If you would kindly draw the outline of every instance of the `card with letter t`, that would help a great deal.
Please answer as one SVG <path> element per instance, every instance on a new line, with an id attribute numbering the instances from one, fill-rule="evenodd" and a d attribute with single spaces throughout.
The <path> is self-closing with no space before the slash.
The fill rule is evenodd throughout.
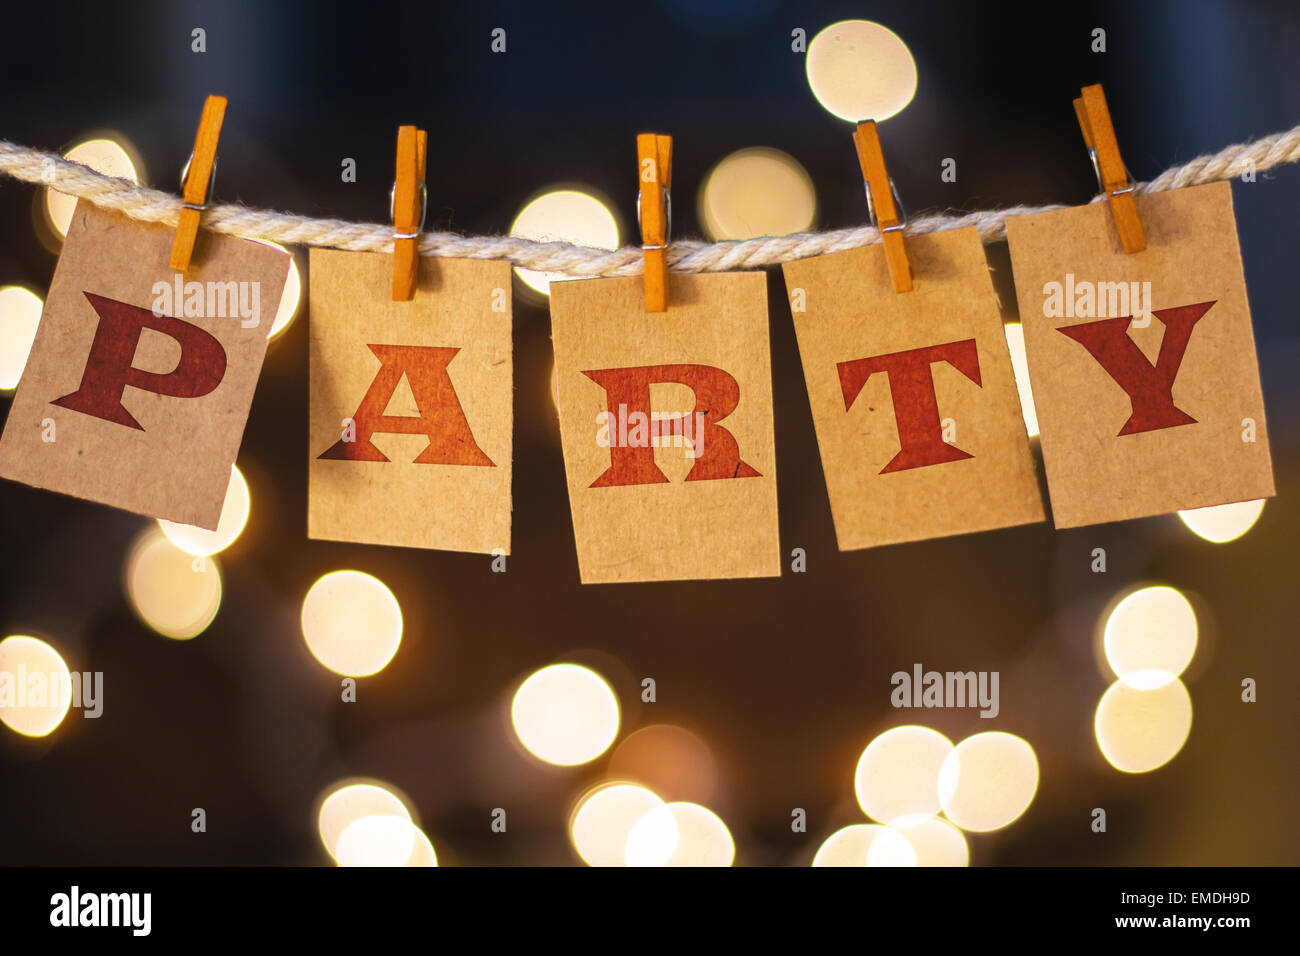
<path id="1" fill-rule="evenodd" d="M 848 550 L 1038 522 L 1045 517 L 998 304 L 979 235 L 974 227 L 907 238 L 907 250 L 914 274 L 914 289 L 898 293 L 891 283 L 883 247 L 877 245 L 788 263 L 783 267 L 840 550 Z"/>
<path id="2" fill-rule="evenodd" d="M 76 206 L 29 357 L 0 441 L 0 476 L 147 515 L 210 529 L 216 529 L 267 346 L 267 336 L 289 272 L 290 255 L 262 243 L 201 231 L 190 270 L 181 275 L 168 267 L 174 228 L 138 222 L 83 201 Z"/>
<path id="3" fill-rule="evenodd" d="M 557 281 L 551 283 L 551 310 L 561 436 L 582 583 L 779 576 L 780 568 L 773 415 L 765 278 L 761 272 L 670 276 L 666 312 L 646 312 L 642 277 Z"/>
<path id="4" fill-rule="evenodd" d="M 1107 205 L 1102 203 L 1008 219 L 1007 230 L 1055 525 L 1066 528 L 1270 497 L 1274 486 L 1259 376 L 1229 184 L 1217 183 L 1138 196 L 1136 201 L 1147 248 L 1126 254 Z"/>

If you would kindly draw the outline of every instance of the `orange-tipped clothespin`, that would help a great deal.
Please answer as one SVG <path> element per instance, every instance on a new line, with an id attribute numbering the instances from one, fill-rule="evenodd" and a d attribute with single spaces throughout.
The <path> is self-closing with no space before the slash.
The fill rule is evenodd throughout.
<path id="1" fill-rule="evenodd" d="M 179 272 L 185 272 L 189 266 L 199 227 L 201 211 L 206 208 L 211 198 L 215 171 L 217 148 L 227 102 L 226 97 L 209 95 L 204 104 L 192 154 L 182 170 L 181 183 L 183 201 L 170 258 L 170 267 Z"/>
<path id="2" fill-rule="evenodd" d="M 393 276 L 392 301 L 411 301 L 418 278 L 418 238 L 423 228 L 427 209 L 426 170 L 427 133 L 414 125 L 399 126 L 394 184 L 390 196 L 390 214 L 394 227 Z"/>
<path id="3" fill-rule="evenodd" d="M 854 134 L 854 140 L 865 185 L 869 212 L 872 221 L 880 231 L 892 283 L 896 292 L 907 292 L 913 289 L 912 271 L 903 236 L 906 216 L 885 164 L 875 122 L 868 120 L 858 124 Z"/>
<path id="4" fill-rule="evenodd" d="M 1100 83 L 1081 88 L 1081 97 L 1073 100 L 1074 109 L 1101 188 L 1106 193 L 1119 236 L 1126 252 L 1131 254 L 1145 249 L 1146 244 L 1134 197 L 1134 186 L 1121 157 L 1104 93 Z"/>
<path id="5" fill-rule="evenodd" d="M 667 270 L 666 249 L 671 233 L 671 196 L 672 136 L 644 132 L 637 137 L 639 191 L 637 205 L 644 252 L 644 287 L 647 312 L 665 312 L 667 304 Z"/>

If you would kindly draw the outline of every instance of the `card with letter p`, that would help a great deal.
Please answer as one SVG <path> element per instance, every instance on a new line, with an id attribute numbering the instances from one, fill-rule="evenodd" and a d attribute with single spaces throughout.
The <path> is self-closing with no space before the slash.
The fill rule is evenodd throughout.
<path id="1" fill-rule="evenodd" d="M 191 269 L 182 275 L 168 267 L 174 228 L 139 222 L 82 201 L 76 205 L 31 351 L 0 441 L 0 476 L 155 517 L 210 529 L 216 529 L 266 350 L 267 338 L 290 269 L 290 255 L 265 244 L 207 232 L 201 233 Z"/>

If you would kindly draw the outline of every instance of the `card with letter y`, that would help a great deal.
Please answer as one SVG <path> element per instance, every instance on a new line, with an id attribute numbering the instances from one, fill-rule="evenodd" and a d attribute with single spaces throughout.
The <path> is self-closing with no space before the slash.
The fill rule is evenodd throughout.
<path id="1" fill-rule="evenodd" d="M 1229 184 L 1224 182 L 1136 196 L 1147 248 L 1126 254 L 1107 204 L 1101 203 L 1008 219 L 1007 230 L 1055 525 L 1067 528 L 1269 497 L 1275 493 L 1261 388 Z"/>

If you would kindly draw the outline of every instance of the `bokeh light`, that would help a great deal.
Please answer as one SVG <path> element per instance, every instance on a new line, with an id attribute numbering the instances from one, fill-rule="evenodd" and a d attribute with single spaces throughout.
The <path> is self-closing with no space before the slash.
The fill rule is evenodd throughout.
<path id="1" fill-rule="evenodd" d="M 0 721 L 17 733 L 30 737 L 43 737 L 53 732 L 64 719 L 71 705 L 71 676 L 68 666 L 57 650 L 45 641 L 28 635 L 11 635 L 0 642 L 0 683 L 5 685 L 0 696 Z"/>
<path id="2" fill-rule="evenodd" d="M 520 741 L 529 752 L 544 762 L 564 766 L 572 766 L 588 762 L 599 756 L 612 744 L 618 733 L 620 718 L 618 703 L 613 690 L 601 675 L 586 667 L 574 664 L 555 664 L 540 669 L 526 679 L 514 695 L 511 711 L 512 724 Z"/>
<path id="3" fill-rule="evenodd" d="M 430 841 L 420 828 L 409 819 L 387 814 L 361 817 L 348 825 L 339 836 L 336 847 L 335 858 L 339 867 L 390 867 L 437 866 L 436 854 Z"/>
<path id="4" fill-rule="evenodd" d="M 708 808 L 690 802 L 673 802 L 657 807 L 644 814 L 632 827 L 627 838 L 625 857 L 628 866 L 709 867 L 730 867 L 734 861 L 735 847 L 729 830 L 723 821 Z"/>
<path id="5" fill-rule="evenodd" d="M 171 542 L 156 525 L 151 525 L 136 538 L 127 555 L 124 573 L 126 593 L 135 612 L 144 623 L 163 636 L 179 640 L 192 638 L 205 630 L 214 618 L 220 606 L 223 591 L 221 574 L 216 558 L 191 555 Z"/>
<path id="6" fill-rule="evenodd" d="M 336 850 L 340 836 L 351 824 L 365 817 L 380 816 L 392 816 L 410 820 L 412 815 L 405 799 L 390 786 L 378 781 L 342 781 L 332 786 L 319 802 L 317 817 L 318 832 L 322 843 L 328 853 L 337 860 Z"/>
<path id="7" fill-rule="evenodd" d="M 102 174 L 129 180 L 137 186 L 140 182 L 138 164 L 124 142 L 108 138 L 95 138 L 77 144 L 63 154 L 64 158 L 89 167 Z M 75 197 L 64 194 L 47 187 L 45 193 L 45 202 L 49 223 L 60 238 L 66 236 L 77 201 Z"/>
<path id="8" fill-rule="evenodd" d="M 422 868 L 439 866 L 437 854 L 430 839 L 419 827 L 412 824 L 413 830 L 413 850 L 404 865 L 410 868 Z"/>
<path id="9" fill-rule="evenodd" d="M 1039 434 L 1039 426 L 1033 399 L 1027 360 L 1023 328 L 1021 323 L 1005 323 L 1004 328 L 1027 434 L 1031 438 Z"/>
<path id="10" fill-rule="evenodd" d="M 864 750 L 856 766 L 854 786 L 859 805 L 869 817 L 885 824 L 904 817 L 936 814 L 940 808 L 938 781 L 940 770 L 954 747 L 947 737 L 927 727 L 906 724 L 886 731 L 875 738 Z"/>
<path id="11" fill-rule="evenodd" d="M 1112 684 L 1102 696 L 1094 716 L 1094 731 L 1098 745 L 1105 759 L 1116 769 L 1129 773 L 1147 772 L 1164 765 L 1178 753 L 1191 733 L 1192 705 L 1189 693 L 1181 680 L 1172 677 L 1153 689 L 1139 689 L 1121 680 Z"/>
<path id="12" fill-rule="evenodd" d="M 340 835 L 336 847 L 335 858 L 340 867 L 403 866 L 410 857 L 415 847 L 414 826 L 408 819 L 387 815 L 375 815 L 362 817 L 348 825 Z"/>
<path id="13" fill-rule="evenodd" d="M 2 286 L 0 290 L 0 391 L 12 390 L 18 385 L 34 340 L 43 308 L 43 299 L 30 290 L 19 286 Z"/>
<path id="14" fill-rule="evenodd" d="M 302 294 L 301 274 L 296 257 L 286 246 L 271 240 L 259 239 L 254 241 L 274 248 L 289 255 L 290 265 L 282 296 L 277 308 L 275 317 L 268 330 L 268 339 L 274 338 L 284 331 L 297 315 L 300 309 Z"/>
<path id="15" fill-rule="evenodd" d="M 664 801 L 652 791 L 642 786 L 628 783 L 613 782 L 601 784 L 583 796 L 571 816 L 570 835 L 574 848 L 583 861 L 592 866 L 626 866 L 626 846 L 632 827 L 649 812 L 664 805 Z"/>
<path id="16" fill-rule="evenodd" d="M 510 236 L 530 239 L 542 242 L 562 241 L 590 247 L 614 250 L 619 246 L 619 231 L 617 221 L 607 204 L 589 193 L 571 189 L 564 189 L 544 193 L 526 204 L 517 215 L 509 231 Z M 530 288 L 543 295 L 549 295 L 550 281 L 565 277 L 561 273 L 515 268 L 519 278 Z"/>
<path id="17" fill-rule="evenodd" d="M 620 742 L 609 758 L 608 772 L 613 776 L 640 781 L 654 790 L 675 800 L 709 801 L 716 784 L 717 769 L 711 750 L 701 738 L 684 728 L 668 724 L 656 724 L 639 729 Z"/>
<path id="18" fill-rule="evenodd" d="M 818 102 L 829 112 L 841 119 L 855 122 L 872 119 L 880 121 L 896 115 L 913 99 L 917 85 L 917 69 L 910 51 L 901 38 L 881 24 L 860 20 L 847 20 L 830 25 L 814 36 L 806 50 L 806 67 L 808 83 Z"/>
<path id="19" fill-rule="evenodd" d="M 920 815 L 896 820 L 890 827 L 905 838 L 913 850 L 916 865 L 923 867 L 966 867 L 969 863 L 969 850 L 966 839 L 962 831 L 941 817 Z"/>
<path id="20" fill-rule="evenodd" d="M 1225 543 L 1239 538 L 1252 528 L 1262 512 L 1265 503 L 1262 499 L 1180 511 L 1179 517 L 1187 527 L 1204 540 L 1216 543 Z"/>
<path id="21" fill-rule="evenodd" d="M 715 240 L 740 240 L 763 236 L 778 236 L 805 231 L 812 225 L 816 212 L 816 196 L 813 181 L 802 165 L 791 156 L 779 150 L 762 147 L 752 147 L 733 153 L 720 161 L 706 177 L 699 193 L 698 212 L 702 228 L 708 237 Z"/>
<path id="22" fill-rule="evenodd" d="M 1107 661 L 1117 677 L 1136 689 L 1154 689 L 1179 676 L 1191 661 L 1197 645 L 1197 620 L 1192 606 L 1186 597 L 1175 588 L 1164 586 L 1143 587 L 1129 594 L 1117 603 L 1106 619 L 1103 632 L 1103 647 Z"/>
<path id="23" fill-rule="evenodd" d="M 249 516 L 251 500 L 248 485 L 238 467 L 232 466 L 232 473 L 223 505 L 217 529 L 209 530 L 158 518 L 159 527 L 171 542 L 184 551 L 192 555 L 210 555 L 218 553 L 230 545 L 242 532 Z"/>
<path id="24" fill-rule="evenodd" d="M 961 741 L 947 757 L 940 772 L 940 793 L 943 810 L 949 819 L 964 830 L 980 832 L 998 829 L 1016 820 L 1031 804 L 1038 786 L 1039 768 L 1033 749 L 1024 739 L 1009 733 L 994 731 L 976 734 Z"/>
<path id="25" fill-rule="evenodd" d="M 914 866 L 918 863 L 916 854 L 910 842 L 900 833 L 888 827 L 874 824 L 857 824 L 842 828 L 829 836 L 817 851 L 812 862 L 813 867 Z"/>
<path id="26" fill-rule="evenodd" d="M 403 621 L 399 603 L 389 588 L 375 576 L 356 570 L 339 570 L 324 575 L 311 586 L 302 602 L 301 626 L 309 650 L 322 665 L 338 674 L 355 677 L 370 676 L 383 669 L 397 652 L 402 636 Z"/>

